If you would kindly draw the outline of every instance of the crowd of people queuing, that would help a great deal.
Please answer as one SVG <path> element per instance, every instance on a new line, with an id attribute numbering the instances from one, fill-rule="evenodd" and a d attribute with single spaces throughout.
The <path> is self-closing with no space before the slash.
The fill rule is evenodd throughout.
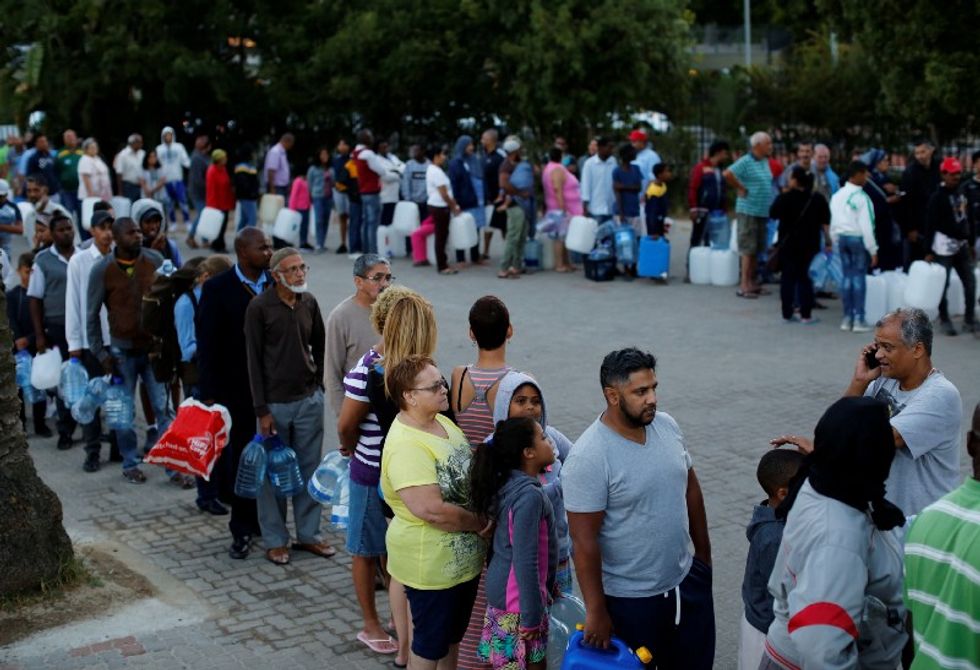
<path id="1" fill-rule="evenodd" d="M 496 130 L 458 140 L 454 149 L 413 147 L 405 164 L 364 130 L 354 145 L 320 150 L 305 176 L 291 177 L 288 133 L 269 150 L 260 171 L 245 153 L 231 169 L 225 152 L 199 137 L 190 156 L 167 127 L 156 150 L 145 153 L 136 134 L 113 162 L 118 191 L 133 200 L 129 216 L 115 216 L 109 171 L 92 139 L 81 145 L 70 130 L 56 155 L 38 135 L 26 164 L 0 185 L 0 208 L 23 193 L 37 211 L 35 250 L 21 255 L 7 297 L 15 349 L 41 353 L 53 345 L 79 359 L 93 376 L 110 371 L 143 400 L 147 451 L 167 427 L 180 394 L 227 407 L 232 419 L 231 437 L 209 481 L 167 472 L 177 487 L 194 488 L 202 511 L 229 516 L 230 558 L 245 560 L 260 537 L 267 561 L 285 566 L 294 550 L 329 558 L 338 552 L 323 537 L 319 504 L 304 492 L 292 497 L 295 539 L 287 526 L 287 503 L 266 483 L 257 501 L 235 495 L 234 482 L 242 452 L 255 434 L 278 435 L 294 449 L 304 481 L 310 478 L 334 438 L 323 435 L 327 401 L 336 418 L 340 451 L 350 458 L 350 519 L 345 542 L 363 623 L 356 639 L 402 668 L 544 668 L 552 602 L 573 593 L 573 571 L 585 604 L 585 643 L 605 648 L 613 635 L 653 653 L 653 668 L 711 668 L 716 654 L 711 544 L 695 459 L 678 422 L 657 408 L 659 381 L 655 356 L 632 347 L 605 354 L 598 371 L 605 408 L 574 442 L 548 422 L 544 380 L 509 365 L 506 346 L 517 331 L 505 303 L 491 295 L 475 301 L 468 317 L 477 360 L 441 372 L 434 358 L 438 334 L 435 305 L 423 295 L 394 283 L 389 259 L 376 253 L 376 226 L 387 225 L 399 198 L 418 203 L 436 236 L 439 272 L 453 272 L 444 250 L 449 214 L 494 205 L 488 225 L 507 229 L 501 278 L 520 277 L 524 244 L 536 216 L 534 171 L 515 136 L 498 143 Z M 823 243 L 842 255 L 846 329 L 875 332 L 873 342 L 860 349 L 847 391 L 819 420 L 813 437 L 782 435 L 757 466 L 765 497 L 748 524 L 739 664 L 745 668 L 857 667 L 980 667 L 980 410 L 967 438 L 973 476 L 959 483 L 960 394 L 932 364 L 933 326 L 922 310 L 901 309 L 866 325 L 861 286 L 867 267 L 930 258 L 971 277 L 978 180 L 958 186 L 962 169 L 954 158 L 936 162 L 929 143 L 920 143 L 899 192 L 884 180 L 886 156 L 874 149 L 848 165 L 843 185 L 828 165 L 826 147 L 800 144 L 795 162 L 774 183 L 768 135 L 759 132 L 745 155 L 727 167 L 731 147 L 718 141 L 694 170 L 689 196 L 695 245 L 706 241 L 709 213 L 725 206 L 725 188 L 735 188 L 743 299 L 764 293 L 753 264 L 762 250 L 769 218 L 778 219 L 784 317 L 811 318 L 812 288 L 804 268 Z M 556 143 L 543 170 L 544 216 L 618 218 L 650 235 L 666 235 L 664 199 L 670 174 L 640 130 L 617 151 L 612 140 L 597 138 L 592 155 L 579 164 Z M 344 227 L 339 253 L 352 254 L 354 293 L 324 315 L 307 282 L 306 252 L 323 250 L 331 207 Z M 183 260 L 165 225 L 181 214 L 194 248 L 192 213 L 210 205 L 230 214 L 240 204 L 233 260 L 219 253 Z M 140 320 L 141 301 L 167 260 L 187 283 L 171 308 L 178 361 L 162 373 L 153 355 L 159 337 Z M 277 248 L 254 220 L 261 191 L 288 196 L 299 212 L 315 211 L 315 245 Z M 146 483 L 136 432 L 129 428 L 112 432 L 110 456 L 131 484 Z M 101 469 L 101 420 L 82 426 L 87 473 Z M 99 196 L 83 245 L 75 247 L 79 199 Z M 70 449 L 76 422 L 58 400 L 58 448 Z M 382 623 L 376 602 L 377 581 L 387 590 L 393 620 Z M 43 407 L 32 408 L 35 433 L 47 436 Z M 557 235 L 558 269 L 574 269 Z M 485 263 L 488 242 L 469 251 L 473 263 Z M 0 221 L 7 235 L 18 233 L 16 219 Z"/>

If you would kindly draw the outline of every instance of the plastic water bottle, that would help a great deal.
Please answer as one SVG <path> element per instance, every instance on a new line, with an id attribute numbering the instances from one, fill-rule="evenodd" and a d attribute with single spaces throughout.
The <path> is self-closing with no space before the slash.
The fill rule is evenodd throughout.
<path id="1" fill-rule="evenodd" d="M 630 226 L 619 226 L 615 231 L 614 235 L 616 255 L 619 262 L 628 265 L 634 264 L 636 259 L 635 248 L 635 232 Z"/>
<path id="2" fill-rule="evenodd" d="M 165 259 L 155 273 L 168 277 L 176 271 L 176 267 L 170 259 Z"/>
<path id="3" fill-rule="evenodd" d="M 561 670 L 643 670 L 646 664 L 652 660 L 652 655 L 649 650 L 644 647 L 639 648 L 635 653 L 621 640 L 615 637 L 611 638 L 609 649 L 605 650 L 585 645 L 583 637 L 583 625 L 579 623 L 578 628 L 569 641 L 561 666 Z"/>
<path id="4" fill-rule="evenodd" d="M 111 430 L 119 430 L 131 428 L 135 417 L 135 413 L 132 395 L 128 391 L 120 377 L 113 377 L 111 385 L 107 388 L 103 405 L 107 427 Z"/>
<path id="5" fill-rule="evenodd" d="M 88 373 L 77 357 L 72 357 L 62 366 L 61 377 L 59 384 L 59 394 L 64 402 L 70 407 L 74 406 L 83 396 L 86 392 L 89 379 Z"/>
<path id="6" fill-rule="evenodd" d="M 16 378 L 16 382 L 19 388 L 25 389 L 31 386 L 32 357 L 26 349 L 18 351 L 15 357 Z"/>
<path id="7" fill-rule="evenodd" d="M 335 529 L 340 530 L 346 529 L 349 524 L 349 510 L 350 484 L 349 469 L 341 474 L 337 481 L 333 497 L 333 503 L 331 511 L 331 523 Z"/>
<path id="8" fill-rule="evenodd" d="M 314 500 L 326 505 L 332 501 L 338 480 L 349 467 L 350 459 L 343 456 L 337 449 L 331 452 L 323 459 L 310 479 L 307 488 L 309 494 Z"/>
<path id="9" fill-rule="evenodd" d="M 267 475 L 273 486 L 275 495 L 280 498 L 288 498 L 297 495 L 303 491 L 303 482 L 295 452 L 283 443 L 278 436 L 272 436 L 265 441 L 270 448 L 267 455 Z"/>
<path id="10" fill-rule="evenodd" d="M 103 402 L 108 385 L 105 379 L 101 377 L 95 377 L 88 382 L 85 392 L 80 400 L 71 407 L 71 415 L 79 424 L 86 425 L 91 423 L 95 418 L 96 412 Z"/>
<path id="11" fill-rule="evenodd" d="M 267 464 L 267 456 L 263 437 L 257 434 L 244 449 L 240 458 L 238 470 L 235 481 L 234 494 L 240 497 L 254 499 L 258 497 L 265 480 Z"/>

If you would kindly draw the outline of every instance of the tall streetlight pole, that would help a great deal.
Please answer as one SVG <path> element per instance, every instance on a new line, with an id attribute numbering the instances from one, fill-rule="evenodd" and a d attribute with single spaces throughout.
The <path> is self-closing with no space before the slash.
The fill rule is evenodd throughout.
<path id="1" fill-rule="evenodd" d="M 744 41 L 745 54 L 744 55 L 746 68 L 750 68 L 752 64 L 751 49 L 751 0 L 743 0 Z"/>

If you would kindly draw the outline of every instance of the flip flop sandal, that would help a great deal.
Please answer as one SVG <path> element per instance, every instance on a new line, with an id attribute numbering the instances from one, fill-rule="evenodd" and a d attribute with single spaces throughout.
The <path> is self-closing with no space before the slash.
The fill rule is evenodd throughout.
<path id="1" fill-rule="evenodd" d="M 324 543 L 315 544 L 295 543 L 291 546 L 293 550 L 308 552 L 324 558 L 332 558 L 337 552 L 331 545 Z"/>
<path id="2" fill-rule="evenodd" d="M 356 639 L 364 644 L 370 649 L 376 653 L 383 654 L 396 654 L 398 650 L 398 643 L 391 636 L 381 639 L 369 639 L 363 631 L 357 634 Z"/>
<path id="3" fill-rule="evenodd" d="M 753 300 L 758 299 L 759 296 L 755 293 L 749 292 L 744 292 L 741 290 L 736 290 L 736 296 L 742 298 L 747 299 L 751 299 Z"/>

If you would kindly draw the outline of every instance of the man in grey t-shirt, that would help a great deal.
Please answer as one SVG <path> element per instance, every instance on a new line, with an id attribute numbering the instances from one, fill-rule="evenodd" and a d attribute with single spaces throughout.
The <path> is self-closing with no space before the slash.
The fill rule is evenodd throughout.
<path id="1" fill-rule="evenodd" d="M 564 498 L 574 550 L 576 573 L 586 604 L 585 639 L 588 644 L 606 648 L 613 633 L 632 648 L 648 647 L 658 667 L 712 668 L 715 630 L 711 585 L 710 550 L 703 496 L 678 424 L 668 414 L 656 412 L 656 359 L 651 355 L 632 348 L 609 353 L 603 361 L 600 374 L 607 410 L 581 435 L 562 470 Z"/>
<path id="2" fill-rule="evenodd" d="M 897 452 L 886 485 L 886 497 L 900 507 L 906 515 L 914 515 L 957 487 L 961 481 L 959 469 L 959 444 L 962 415 L 962 402 L 958 390 L 942 373 L 934 368 L 931 360 L 933 333 L 929 317 L 921 309 L 903 308 L 884 316 L 876 325 L 874 342 L 862 348 L 846 396 L 870 396 L 888 404 Z M 774 444 L 793 443 L 805 451 L 812 449 L 812 443 L 804 438 L 786 436 L 775 440 Z M 873 356 L 878 366 L 868 367 L 868 356 Z"/>

